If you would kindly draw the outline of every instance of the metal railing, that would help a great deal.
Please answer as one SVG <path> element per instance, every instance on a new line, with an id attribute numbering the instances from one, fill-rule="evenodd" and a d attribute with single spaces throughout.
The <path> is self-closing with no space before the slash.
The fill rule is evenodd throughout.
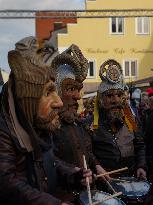
<path id="1" fill-rule="evenodd" d="M 0 10 L 0 19 L 24 19 L 43 18 L 87 18 L 100 18 L 119 17 L 127 17 L 125 18 L 132 17 L 137 17 L 141 16 L 145 17 L 153 17 L 153 9 L 126 9 L 118 10 L 111 9 L 107 10 Z"/>

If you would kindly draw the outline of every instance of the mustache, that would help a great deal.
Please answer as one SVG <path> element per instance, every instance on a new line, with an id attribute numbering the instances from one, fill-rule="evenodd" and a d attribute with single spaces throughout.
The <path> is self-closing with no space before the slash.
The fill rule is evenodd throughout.
<path id="1" fill-rule="evenodd" d="M 59 116 L 59 109 L 56 108 L 54 109 L 49 113 L 48 118 L 48 119 L 53 120 L 58 114 Z"/>
<path id="2" fill-rule="evenodd" d="M 111 104 L 110 109 L 123 109 L 123 106 L 121 105 L 112 105 Z"/>
<path id="3" fill-rule="evenodd" d="M 69 108 L 70 107 L 74 106 L 78 107 L 79 105 L 79 103 L 75 101 L 67 101 L 69 102 L 65 101 L 64 104 L 64 105 L 61 109 L 61 110 L 65 110 Z"/>
<path id="4" fill-rule="evenodd" d="M 68 103 L 68 106 L 77 106 L 78 108 L 79 105 L 76 101 L 75 103 L 71 102 L 73 103 Z"/>

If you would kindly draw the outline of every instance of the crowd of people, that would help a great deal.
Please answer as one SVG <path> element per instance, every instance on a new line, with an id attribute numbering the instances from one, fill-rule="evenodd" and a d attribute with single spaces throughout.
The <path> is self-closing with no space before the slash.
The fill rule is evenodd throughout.
<path id="1" fill-rule="evenodd" d="M 8 52 L 8 62 L 11 70 L 8 82 L 3 87 L 1 95 L 0 112 L 0 204 L 17 205 L 26 205 L 83 204 L 78 199 L 78 193 L 88 190 L 90 185 L 93 190 L 98 190 L 107 192 L 113 178 L 107 172 L 125 167 L 129 167 L 127 171 L 121 174 L 114 175 L 113 177 L 117 177 L 122 176 L 134 177 L 141 180 L 149 180 L 151 183 L 153 179 L 152 123 L 153 113 L 153 92 L 149 91 L 141 94 L 141 100 L 135 99 L 130 95 L 130 91 L 128 87 L 123 81 L 122 69 L 119 63 L 112 59 L 102 63 L 99 74 L 101 82 L 98 88 L 96 100 L 86 101 L 84 105 L 86 106 L 85 112 L 78 114 L 79 101 L 82 97 L 80 92 L 83 87 L 83 82 L 86 78 L 88 71 L 88 62 L 77 45 L 72 44 L 67 50 L 60 54 L 57 51 L 53 46 L 46 41 L 40 44 L 35 37 L 26 37 L 15 44 L 15 49 Z M 95 130 L 94 123 L 94 118 L 95 104 L 98 115 L 98 126 Z M 145 204 L 150 205 L 153 201 L 152 191 L 144 202 Z M 84 164 L 83 157 L 84 155 L 88 168 Z"/>

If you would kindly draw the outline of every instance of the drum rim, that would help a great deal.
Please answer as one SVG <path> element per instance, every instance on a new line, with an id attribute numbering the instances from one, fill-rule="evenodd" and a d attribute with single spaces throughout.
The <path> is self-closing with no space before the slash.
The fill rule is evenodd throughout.
<path id="1" fill-rule="evenodd" d="M 95 189 L 97 190 L 91 190 L 91 193 L 96 193 L 94 192 L 103 193 L 107 195 L 107 196 L 111 196 L 111 194 L 106 192 L 102 191 Z M 126 205 L 124 201 L 119 197 L 114 197 L 112 198 L 118 200 L 116 201 L 121 201 L 121 205 Z M 79 196 L 80 197 L 81 193 L 87 193 L 87 191 L 82 191 Z M 80 199 L 81 199 L 82 198 L 80 198 Z M 110 200 L 110 199 L 109 198 L 109 200 Z"/>
<path id="2" fill-rule="evenodd" d="M 133 179 L 134 179 L 133 182 L 142 182 L 146 183 L 149 187 L 148 192 L 147 193 L 143 194 L 139 195 L 141 194 L 131 195 L 133 194 L 126 194 L 122 193 L 121 198 L 130 197 L 132 199 L 137 199 L 141 197 L 142 198 L 146 196 L 147 196 L 148 193 L 149 193 L 152 183 L 151 183 L 146 180 L 139 180 L 135 177 L 131 176 L 133 177 L 124 176 L 126 177 L 122 176 L 117 178 L 118 179 L 130 179 L 128 180 Z M 116 184 L 119 183 L 118 181 Z M 114 184 L 112 183 L 111 183 L 112 185 Z M 123 183 L 122 181 L 121 183 Z M 131 181 L 132 183 L 132 180 Z"/>

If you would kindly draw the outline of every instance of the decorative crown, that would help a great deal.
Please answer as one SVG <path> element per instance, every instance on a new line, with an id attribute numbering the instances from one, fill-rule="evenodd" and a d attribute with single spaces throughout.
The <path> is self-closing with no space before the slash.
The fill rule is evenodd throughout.
<path id="1" fill-rule="evenodd" d="M 101 80 L 106 81 L 113 83 L 117 83 L 121 82 L 123 78 L 121 66 L 118 62 L 112 59 L 110 59 L 106 61 L 101 65 L 99 73 L 99 75 L 101 79 Z"/>

